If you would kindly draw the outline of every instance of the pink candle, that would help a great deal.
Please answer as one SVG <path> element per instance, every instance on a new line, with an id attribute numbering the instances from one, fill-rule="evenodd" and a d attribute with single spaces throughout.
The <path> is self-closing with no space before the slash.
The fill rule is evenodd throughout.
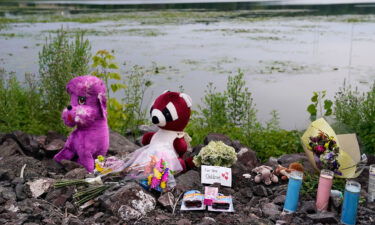
<path id="1" fill-rule="evenodd" d="M 333 180 L 334 173 L 332 171 L 328 170 L 321 170 L 318 188 L 317 195 L 316 203 L 316 207 L 318 211 L 326 211 L 328 207 L 329 198 Z"/>

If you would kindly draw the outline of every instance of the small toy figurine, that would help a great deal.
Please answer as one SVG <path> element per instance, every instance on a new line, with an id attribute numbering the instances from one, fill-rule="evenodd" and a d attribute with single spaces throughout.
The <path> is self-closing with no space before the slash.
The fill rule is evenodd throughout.
<path id="1" fill-rule="evenodd" d="M 252 172 L 256 173 L 257 174 L 254 178 L 254 180 L 256 183 L 260 183 L 262 181 L 265 183 L 263 184 L 270 185 L 273 181 L 273 183 L 277 183 L 278 182 L 278 178 L 277 176 L 273 174 L 273 170 L 272 168 L 268 166 L 263 165 L 253 169 Z"/>
<path id="2" fill-rule="evenodd" d="M 93 172 L 94 168 L 94 160 L 100 155 L 106 156 L 109 146 L 109 131 L 107 123 L 106 96 L 106 89 L 102 80 L 94 76 L 87 75 L 74 78 L 67 84 L 67 91 L 71 97 L 70 105 L 62 111 L 62 119 L 67 126 L 76 128 L 70 135 L 67 140 L 64 147 L 59 153 L 54 156 L 55 161 L 60 162 L 63 160 L 71 160 L 76 156 L 78 157 L 77 162 L 86 168 L 87 172 Z"/>
<path id="3" fill-rule="evenodd" d="M 297 171 L 304 172 L 304 168 L 301 164 L 297 162 L 294 162 L 290 164 L 288 168 L 282 167 L 284 166 L 278 165 L 276 168 L 274 174 L 281 177 L 282 180 L 286 180 L 290 178 L 289 177 L 292 171 Z"/>

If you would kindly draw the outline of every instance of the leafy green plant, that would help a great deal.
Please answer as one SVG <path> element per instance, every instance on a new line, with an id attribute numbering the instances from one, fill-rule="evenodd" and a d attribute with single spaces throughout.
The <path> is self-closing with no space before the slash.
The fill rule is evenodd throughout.
<path id="1" fill-rule="evenodd" d="M 199 106 L 199 111 L 193 111 L 191 120 L 185 130 L 190 134 L 193 140 L 192 145 L 201 144 L 206 136 L 210 133 L 221 133 L 227 135 L 232 139 L 239 140 L 241 143 L 250 147 L 257 151 L 257 156 L 266 161 L 271 156 L 275 157 L 290 153 L 301 152 L 300 133 L 297 131 L 287 131 L 279 128 L 279 118 L 276 111 L 271 112 L 271 119 L 264 126 L 257 120 L 256 113 L 257 112 L 249 91 L 245 86 L 244 75 L 240 70 L 236 76 L 228 78 L 227 89 L 223 92 L 217 92 L 212 83 L 209 84 L 202 100 L 203 105 Z"/>
<path id="2" fill-rule="evenodd" d="M 326 90 L 318 92 L 313 92 L 313 97 L 312 95 L 311 101 L 312 103 L 307 107 L 307 111 L 310 113 L 310 117 L 311 121 L 317 120 L 316 119 L 318 115 L 321 117 L 328 116 L 332 115 L 332 107 L 333 103 L 331 100 L 327 99 L 325 99 L 326 95 Z M 319 115 L 318 113 L 319 111 Z"/>
<path id="3" fill-rule="evenodd" d="M 114 62 L 115 58 L 114 54 L 104 50 L 99 50 L 93 58 L 93 74 L 103 79 L 106 85 L 107 89 L 108 102 L 107 106 L 108 110 L 108 121 L 110 128 L 123 134 L 128 132 L 132 134 L 135 139 L 138 134 L 138 126 L 145 123 L 145 112 L 142 106 L 144 98 L 144 94 L 147 88 L 152 85 L 151 81 L 147 78 L 150 71 L 148 71 L 143 68 L 138 66 L 134 66 L 127 75 L 121 76 L 117 71 L 121 68 Z M 120 97 L 110 97 L 111 92 L 115 95 L 122 96 Z"/>
<path id="4" fill-rule="evenodd" d="M 15 74 L 6 72 L 4 69 L 0 69 L 0 132 L 10 132 L 16 130 L 23 130 L 30 133 L 40 134 L 49 130 L 49 125 L 43 122 L 43 118 L 45 114 L 43 107 L 43 99 L 38 90 L 38 84 L 32 74 L 26 74 L 24 83 L 19 82 L 16 78 Z"/>
<path id="5" fill-rule="evenodd" d="M 69 97 L 66 91 L 66 83 L 74 77 L 87 74 L 90 57 L 90 51 L 91 47 L 89 41 L 84 39 L 84 35 L 81 31 L 75 35 L 74 40 L 71 40 L 64 29 L 60 29 L 55 36 L 49 36 L 46 40 L 41 52 L 39 54 L 39 60 L 40 92 L 44 100 L 44 107 L 48 112 L 46 115 L 45 122 L 50 124 L 52 129 L 59 131 L 63 131 L 66 129 L 59 118 L 62 110 L 69 103 Z"/>
<path id="6" fill-rule="evenodd" d="M 356 89 L 354 89 L 344 83 L 343 87 L 336 93 L 334 103 L 336 120 L 340 123 L 345 125 L 349 132 L 355 132 L 358 136 L 360 140 L 363 145 L 365 152 L 371 153 L 375 153 L 375 106 L 375 82 L 372 86 L 368 92 L 360 92 Z"/>
<path id="7" fill-rule="evenodd" d="M 211 141 L 208 145 L 202 148 L 198 155 L 194 157 L 193 162 L 198 166 L 203 165 L 218 166 L 227 167 L 231 167 L 237 160 L 237 156 L 234 148 L 225 144 L 221 141 Z"/>
<path id="8" fill-rule="evenodd" d="M 122 79 L 119 73 L 114 71 L 119 69 L 119 66 L 114 62 L 115 56 L 110 53 L 106 50 L 99 50 L 93 57 L 93 62 L 92 66 L 95 70 L 91 73 L 94 75 L 100 78 L 104 79 L 107 91 L 107 96 L 109 100 L 110 98 L 110 87 L 114 93 L 115 92 L 120 89 L 122 89 L 126 87 L 124 84 L 120 83 L 114 83 L 110 84 L 110 79 L 118 81 Z"/>

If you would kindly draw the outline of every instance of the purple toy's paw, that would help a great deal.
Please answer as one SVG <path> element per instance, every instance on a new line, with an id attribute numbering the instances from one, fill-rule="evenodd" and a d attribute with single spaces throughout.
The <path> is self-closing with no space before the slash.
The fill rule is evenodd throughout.
<path id="1" fill-rule="evenodd" d="M 63 160 L 71 160 L 74 156 L 75 154 L 67 148 L 62 149 L 59 153 L 57 153 L 54 157 L 54 159 L 55 161 L 60 163 Z"/>
<path id="2" fill-rule="evenodd" d="M 59 154 L 56 154 L 53 158 L 55 161 L 59 163 L 63 160 Z"/>
<path id="3" fill-rule="evenodd" d="M 91 173 L 92 172 L 94 171 L 94 165 L 95 163 L 92 157 L 87 157 L 85 158 L 80 158 L 76 161 L 80 164 L 84 167 L 85 167 L 87 171 Z"/>

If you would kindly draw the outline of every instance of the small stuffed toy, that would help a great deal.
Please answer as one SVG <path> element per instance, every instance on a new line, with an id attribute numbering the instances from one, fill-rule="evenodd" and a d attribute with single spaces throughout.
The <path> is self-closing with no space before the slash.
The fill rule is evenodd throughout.
<path id="1" fill-rule="evenodd" d="M 67 84 L 67 91 L 71 97 L 70 105 L 62 111 L 62 119 L 67 126 L 76 128 L 70 135 L 67 140 L 64 147 L 59 153 L 54 156 L 55 161 L 60 162 L 63 160 L 70 160 L 77 157 L 77 162 L 86 168 L 87 172 L 92 172 L 94 169 L 95 159 L 100 155 L 105 156 L 109 147 L 109 131 L 107 123 L 106 96 L 106 89 L 102 80 L 94 76 L 88 75 L 74 78 Z"/>
<path id="2" fill-rule="evenodd" d="M 286 168 L 280 165 L 277 166 L 275 170 L 275 175 L 280 176 L 282 180 L 288 180 L 289 177 L 292 171 L 297 171 L 304 172 L 304 168 L 303 168 L 302 164 L 301 164 L 297 162 L 294 162 L 290 164 L 288 168 Z"/>
<path id="3" fill-rule="evenodd" d="M 254 178 L 254 181 L 257 183 L 264 182 L 264 184 L 269 185 L 273 182 L 273 183 L 277 183 L 278 182 L 278 178 L 277 176 L 273 174 L 273 169 L 269 166 L 262 165 L 253 169 L 252 172 L 256 173 L 257 174 Z"/>

